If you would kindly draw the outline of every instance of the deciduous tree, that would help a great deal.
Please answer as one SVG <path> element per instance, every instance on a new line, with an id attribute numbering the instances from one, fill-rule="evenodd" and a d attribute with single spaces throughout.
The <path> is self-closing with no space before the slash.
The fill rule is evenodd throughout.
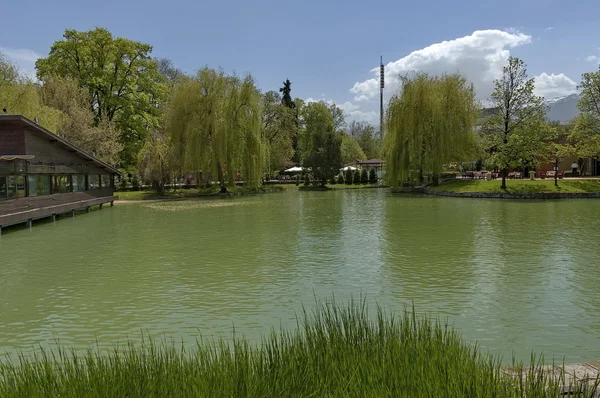
<path id="1" fill-rule="evenodd" d="M 506 177 L 509 168 L 521 165 L 526 161 L 534 156 L 541 138 L 540 134 L 544 130 L 540 130 L 541 122 L 545 117 L 547 109 L 542 98 L 534 94 L 534 79 L 527 79 L 527 69 L 523 61 L 517 58 L 510 57 L 507 64 L 503 69 L 502 78 L 496 80 L 494 90 L 491 95 L 490 99 L 495 110 L 484 123 L 484 134 L 489 134 L 488 139 L 489 150 L 491 154 L 490 162 L 502 170 L 502 189 L 506 189 Z"/>
<path id="2" fill-rule="evenodd" d="M 119 132 L 123 150 L 120 157 L 123 165 L 135 165 L 137 153 L 151 130 L 159 125 L 159 110 L 157 105 L 164 101 L 166 90 L 164 78 L 158 71 L 157 61 L 150 56 L 152 49 L 150 45 L 122 38 L 115 38 L 107 29 L 97 28 L 83 33 L 75 30 L 66 30 L 62 40 L 56 41 L 52 46 L 48 57 L 40 59 L 36 62 L 38 79 L 44 82 L 53 76 L 70 77 L 89 92 L 89 108 L 94 113 L 97 126 L 106 121 L 115 123 Z"/>

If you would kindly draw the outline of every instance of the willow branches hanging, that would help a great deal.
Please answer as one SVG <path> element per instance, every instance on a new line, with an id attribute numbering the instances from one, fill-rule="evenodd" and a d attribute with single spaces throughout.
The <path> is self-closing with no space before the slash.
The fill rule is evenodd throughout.
<path id="1" fill-rule="evenodd" d="M 473 87 L 465 78 L 458 74 L 433 77 L 426 74 L 419 74 L 412 78 L 402 77 L 402 90 L 390 100 L 386 114 L 386 134 L 384 140 L 384 155 L 388 180 L 393 186 L 416 175 L 422 180 L 425 172 L 437 176 L 442 172 L 444 164 L 454 161 L 467 160 L 472 153 L 475 145 L 474 129 L 478 108 Z"/>
<path id="2" fill-rule="evenodd" d="M 251 76 L 247 76 L 242 79 L 237 76 L 229 76 L 208 68 L 199 71 L 195 77 L 182 79 L 174 89 L 167 113 L 167 126 L 172 138 L 184 144 L 184 164 L 190 169 L 202 171 L 219 180 L 222 190 L 226 190 L 226 185 L 233 185 L 236 175 L 240 175 L 249 186 L 256 187 L 260 186 L 265 157 L 265 144 L 262 134 L 262 119 L 261 96 Z"/>

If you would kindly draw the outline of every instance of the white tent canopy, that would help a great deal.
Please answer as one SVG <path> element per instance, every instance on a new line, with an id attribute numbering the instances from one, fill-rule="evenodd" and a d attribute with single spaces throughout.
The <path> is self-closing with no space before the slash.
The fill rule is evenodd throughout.
<path id="1" fill-rule="evenodd" d="M 353 171 L 357 170 L 357 168 L 352 166 L 347 166 L 339 170 L 344 171 L 349 171 L 347 170 Z"/>
<path id="2" fill-rule="evenodd" d="M 303 171 L 304 169 L 301 167 L 296 166 L 285 170 L 283 171 L 286 173 L 298 173 Z"/>

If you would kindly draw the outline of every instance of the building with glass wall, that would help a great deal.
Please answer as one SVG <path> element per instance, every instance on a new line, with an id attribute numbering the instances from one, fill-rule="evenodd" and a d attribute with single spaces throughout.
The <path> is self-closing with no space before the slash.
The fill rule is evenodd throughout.
<path id="1" fill-rule="evenodd" d="M 0 115 L 0 227 L 38 219 L 106 203 L 112 203 L 116 198 L 114 194 L 114 177 L 120 173 L 112 166 L 75 146 L 59 136 L 47 130 L 38 124 L 20 115 Z"/>

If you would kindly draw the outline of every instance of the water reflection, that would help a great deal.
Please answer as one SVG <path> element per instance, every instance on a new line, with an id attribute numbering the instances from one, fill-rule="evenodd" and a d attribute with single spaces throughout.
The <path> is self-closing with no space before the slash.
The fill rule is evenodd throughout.
<path id="1" fill-rule="evenodd" d="M 362 294 L 395 311 L 414 303 L 419 311 L 446 317 L 470 339 L 477 339 L 487 348 L 510 359 L 512 351 L 526 360 L 531 350 L 557 356 L 565 355 L 570 362 L 600 358 L 600 279 L 595 242 L 600 233 L 600 221 L 593 216 L 600 210 L 600 201 L 516 202 L 391 196 L 382 190 L 326 192 L 294 192 L 220 200 L 130 204 L 2 235 L 0 247 L 4 256 L 0 268 L 0 353 L 51 345 L 55 339 L 81 350 L 97 342 L 106 347 L 129 338 L 138 339 L 142 330 L 155 337 L 166 335 L 192 343 L 198 336 L 230 338 L 234 330 L 255 341 L 273 328 L 296 326 L 294 314 L 315 300 L 335 295 L 340 301 Z"/>

